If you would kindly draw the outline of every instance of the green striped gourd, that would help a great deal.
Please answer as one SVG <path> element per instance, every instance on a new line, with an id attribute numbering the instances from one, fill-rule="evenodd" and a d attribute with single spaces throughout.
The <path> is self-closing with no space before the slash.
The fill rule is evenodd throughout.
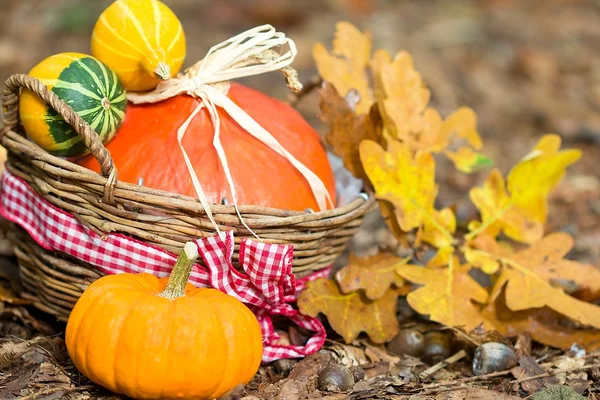
<path id="1" fill-rule="evenodd" d="M 90 124 L 105 144 L 111 140 L 115 135 L 125 116 L 126 104 L 126 91 L 114 72 L 104 64 L 95 58 L 85 54 L 68 52 L 47 57 L 30 71 L 29 75 L 38 79 L 63 100 L 84 120 Z M 34 93 L 24 88 L 20 95 L 19 114 L 25 131 L 30 139 L 53 155 L 65 157 L 74 157 L 83 155 L 88 153 L 82 139 L 68 123 L 57 112 Z"/>

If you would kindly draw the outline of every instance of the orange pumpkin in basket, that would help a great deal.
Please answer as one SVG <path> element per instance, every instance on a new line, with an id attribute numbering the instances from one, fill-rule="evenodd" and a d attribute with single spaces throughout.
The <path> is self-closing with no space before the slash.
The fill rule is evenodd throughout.
<path id="1" fill-rule="evenodd" d="M 119 181 L 137 183 L 142 177 L 144 186 L 190 196 L 196 198 L 196 193 L 177 141 L 177 131 L 196 107 L 199 100 L 184 94 L 156 103 L 139 105 L 128 104 L 125 120 L 113 140 L 107 145 L 117 168 Z M 241 127 L 222 109 L 218 108 L 221 125 L 220 137 L 227 159 L 235 187 L 238 203 L 293 210 L 320 209 L 308 183 L 300 172 L 287 160 L 252 136 Z M 271 134 L 296 158 L 317 175 L 323 182 L 335 204 L 335 185 L 334 176 L 324 148 L 317 133 L 298 112 L 287 104 L 240 84 L 232 83 L 227 96 Z M 232 205 L 232 199 L 224 172 L 213 144 L 214 128 L 208 111 L 204 108 L 191 122 L 182 142 L 209 202 L 218 204 L 224 196 Z M 91 155 L 77 161 L 81 165 L 98 172 L 99 164 Z"/>

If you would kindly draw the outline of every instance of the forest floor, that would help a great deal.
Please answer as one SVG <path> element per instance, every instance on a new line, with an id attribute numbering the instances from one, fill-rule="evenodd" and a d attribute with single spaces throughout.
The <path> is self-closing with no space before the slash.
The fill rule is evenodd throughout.
<path id="1" fill-rule="evenodd" d="M 478 128 L 485 145 L 484 150 L 505 174 L 544 133 L 557 133 L 563 138 L 563 147 L 582 149 L 583 155 L 551 195 L 547 231 L 566 231 L 575 237 L 575 246 L 568 257 L 600 267 L 600 51 L 600 1 L 589 0 L 525 0 L 417 1 L 337 0 L 307 1 L 265 0 L 242 1 L 175 0 L 166 1 L 181 18 L 188 37 L 188 64 L 201 58 L 209 47 L 243 30 L 268 22 L 295 40 L 299 53 L 294 65 L 305 83 L 317 73 L 311 51 L 317 41 L 329 48 L 337 22 L 344 19 L 373 34 L 374 47 L 394 52 L 401 50 L 409 51 L 432 94 L 432 104 L 443 116 L 463 105 L 473 108 L 478 116 Z M 573 393 L 583 393 L 586 399 L 600 396 L 600 354 L 583 354 L 575 349 L 565 352 L 538 345 L 520 336 L 519 365 L 499 376 L 473 377 L 470 353 L 460 353 L 448 362 L 437 364 L 440 370 L 420 375 L 433 365 L 409 356 L 397 357 L 361 339 L 352 345 L 341 345 L 333 335 L 323 351 L 302 361 L 283 361 L 262 367 L 253 381 L 229 397 L 294 399 L 309 398 L 347 399 L 495 399 L 529 398 L 540 399 L 579 398 Z M 13 258 L 5 257 L 0 263 L 0 344 L 0 399 L 118 398 L 91 384 L 71 365 L 61 338 L 65 326 L 33 308 L 12 292 L 19 285 Z M 90 27 L 109 1 L 63 0 L 2 0 L 0 34 L 0 81 L 15 73 L 25 73 L 45 56 L 64 51 L 89 52 Z M 466 218 L 476 212 L 468 200 L 468 188 L 483 181 L 485 174 L 459 175 L 454 169 L 441 167 L 436 171 L 440 189 L 439 202 L 453 207 Z M 342 393 L 322 392 L 317 388 L 318 367 L 330 362 L 352 367 L 361 364 L 354 387 Z M 290 96 L 280 76 L 267 74 L 242 81 L 277 98 L 286 99 Z M 376 217 L 368 219 L 350 247 L 366 253 L 375 244 L 373 230 L 385 229 Z M 311 92 L 296 107 L 323 134 L 326 126 L 317 118 L 319 95 Z M 538 392 L 544 387 L 554 387 L 555 395 Z"/>

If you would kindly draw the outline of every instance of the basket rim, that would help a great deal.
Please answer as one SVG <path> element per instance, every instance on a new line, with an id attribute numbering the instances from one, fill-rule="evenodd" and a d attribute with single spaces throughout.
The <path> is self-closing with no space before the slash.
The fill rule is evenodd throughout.
<path id="1" fill-rule="evenodd" d="M 50 173 L 59 177 L 74 174 L 87 183 L 89 193 L 104 191 L 103 201 L 114 205 L 114 198 L 125 192 L 134 193 L 152 203 L 167 199 L 167 203 L 183 203 L 201 214 L 206 212 L 199 200 L 189 196 L 163 190 L 156 189 L 118 180 L 118 172 L 109 152 L 99 138 L 95 131 L 65 102 L 36 78 L 25 74 L 13 74 L 6 81 L 2 99 L 4 125 L 0 130 L 0 141 L 7 151 L 8 155 L 6 163 L 8 167 L 12 166 L 12 158 L 19 152 L 31 161 L 35 160 L 46 164 L 47 169 L 54 169 Z M 21 88 L 27 88 L 35 93 L 65 119 L 83 139 L 90 152 L 101 165 L 102 173 L 98 173 L 77 164 L 66 158 L 59 157 L 51 154 L 18 132 L 20 120 L 18 110 L 19 96 Z M 374 194 L 364 186 L 358 196 L 353 200 L 342 206 L 337 205 L 330 209 L 315 211 L 308 209 L 303 211 L 246 204 L 237 205 L 240 213 L 279 219 L 291 222 L 306 222 L 342 216 L 351 213 L 369 209 L 376 201 Z M 213 204 L 209 207 L 213 215 L 238 215 L 234 205 Z"/>

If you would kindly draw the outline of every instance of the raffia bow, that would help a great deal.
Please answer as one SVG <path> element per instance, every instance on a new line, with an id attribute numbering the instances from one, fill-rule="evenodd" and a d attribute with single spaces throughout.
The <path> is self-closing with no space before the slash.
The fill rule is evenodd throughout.
<path id="1" fill-rule="evenodd" d="M 214 227 L 220 233 L 201 185 L 183 145 L 182 140 L 191 121 L 205 106 L 208 110 L 214 129 L 213 145 L 216 150 L 226 176 L 236 211 L 243 225 L 258 238 L 245 223 L 238 208 L 235 188 L 228 165 L 225 153 L 220 141 L 220 119 L 216 107 L 224 109 L 242 128 L 280 155 L 286 158 L 303 176 L 309 184 L 320 209 L 324 210 L 332 201 L 324 184 L 318 176 L 286 150 L 276 139 L 227 96 L 229 80 L 280 70 L 284 75 L 291 90 L 298 91 L 303 87 L 298 80 L 296 72 L 290 66 L 297 53 L 295 43 L 281 32 L 277 32 L 271 25 L 262 25 L 242 33 L 212 47 L 205 57 L 177 77 L 162 82 L 152 91 L 144 93 L 128 93 L 128 100 L 134 103 L 155 103 L 185 93 L 201 100 L 199 104 L 177 131 L 177 139 L 197 195 Z M 281 55 L 272 49 L 278 47 L 282 48 L 286 45 L 290 48 Z"/>

